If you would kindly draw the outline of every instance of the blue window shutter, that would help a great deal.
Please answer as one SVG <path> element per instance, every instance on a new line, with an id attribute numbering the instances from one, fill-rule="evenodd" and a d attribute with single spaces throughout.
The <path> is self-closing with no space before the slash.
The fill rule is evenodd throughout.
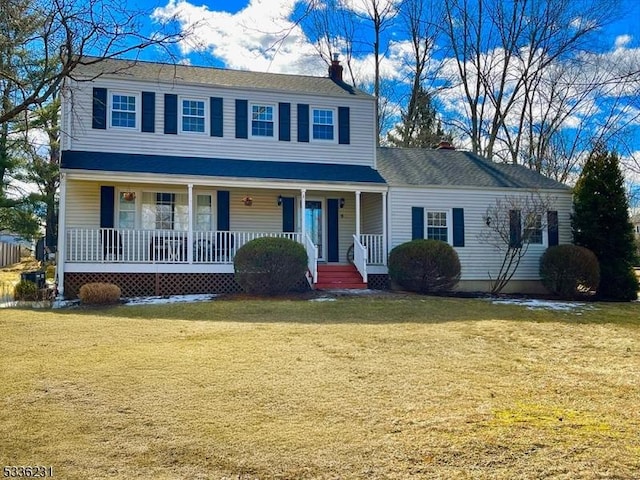
<path id="1" fill-rule="evenodd" d="M 115 188 L 112 186 L 100 186 L 100 228 L 114 228 L 114 214 L 115 192 Z"/>
<path id="2" fill-rule="evenodd" d="M 92 128 L 97 129 L 106 129 L 107 123 L 107 88 L 98 88 L 94 87 L 93 90 L 92 123 Z"/>
<path id="3" fill-rule="evenodd" d="M 290 103 L 279 103 L 279 112 L 278 116 L 279 122 L 279 141 L 290 141 L 291 137 L 290 132 L 291 126 Z"/>
<path id="4" fill-rule="evenodd" d="M 420 207 L 412 207 L 412 240 L 419 239 L 424 239 L 424 209 Z"/>
<path id="5" fill-rule="evenodd" d="M 142 117 L 141 128 L 142 132 L 155 133 L 155 92 L 142 92 Z"/>
<path id="6" fill-rule="evenodd" d="M 509 210 L 509 226 L 510 230 L 509 243 L 509 248 L 522 248 L 522 241 L 521 212 L 518 210 Z"/>
<path id="7" fill-rule="evenodd" d="M 558 211 L 548 211 L 547 214 L 548 246 L 550 247 L 553 246 L 557 246 L 559 243 L 558 215 Z"/>
<path id="8" fill-rule="evenodd" d="M 223 98 L 217 97 L 210 97 L 210 136 L 217 137 L 223 137 Z"/>
<path id="9" fill-rule="evenodd" d="M 453 226 L 453 247 L 465 247 L 465 242 L 464 235 L 465 237 L 464 226 L 464 209 L 460 208 L 453 208 L 452 216 Z"/>
<path id="10" fill-rule="evenodd" d="M 244 100 L 236 99 L 235 102 L 236 109 L 235 114 L 235 120 L 236 128 L 235 137 L 244 139 L 248 138 L 248 101 Z"/>
<path id="11" fill-rule="evenodd" d="M 282 197 L 282 214 L 283 232 L 295 232 L 295 198 L 291 197 Z"/>
<path id="12" fill-rule="evenodd" d="M 217 191 L 217 229 L 221 231 L 228 231 L 230 228 L 230 195 L 229 191 Z"/>
<path id="13" fill-rule="evenodd" d="M 309 104 L 297 104 L 297 114 L 298 138 L 298 142 L 309 142 Z"/>
<path id="14" fill-rule="evenodd" d="M 338 107 L 338 132 L 339 144 L 350 144 L 350 111 L 349 107 Z"/>
<path id="15" fill-rule="evenodd" d="M 339 262 L 339 199 L 327 199 L 327 260 L 330 262 Z"/>
<path id="16" fill-rule="evenodd" d="M 165 94 L 164 97 L 165 102 L 164 109 L 164 134 L 177 134 L 178 118 L 178 100 L 177 95 L 173 94 Z"/>

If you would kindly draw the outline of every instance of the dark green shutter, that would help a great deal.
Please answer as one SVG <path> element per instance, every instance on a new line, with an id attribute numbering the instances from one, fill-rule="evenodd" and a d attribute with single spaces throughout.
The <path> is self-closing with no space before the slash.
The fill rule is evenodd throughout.
<path id="1" fill-rule="evenodd" d="M 114 214 L 115 192 L 115 188 L 112 186 L 100 186 L 100 228 L 114 228 Z"/>
<path id="2" fill-rule="evenodd" d="M 295 232 L 295 198 L 291 197 L 282 197 L 282 216 L 283 232 Z"/>
<path id="3" fill-rule="evenodd" d="M 164 94 L 164 134 L 177 134 L 178 126 L 178 100 L 177 95 L 173 94 Z"/>
<path id="4" fill-rule="evenodd" d="M 521 212 L 518 210 L 509 210 L 509 248 L 522 248 L 522 237 L 521 216 Z"/>
<path id="5" fill-rule="evenodd" d="M 279 103 L 278 107 L 279 109 L 278 120 L 279 118 L 279 141 L 290 141 L 291 137 L 290 133 L 291 125 L 290 103 Z"/>
<path id="6" fill-rule="evenodd" d="M 464 209 L 460 208 L 453 208 L 452 216 L 453 226 L 453 247 L 465 247 L 465 242 L 464 235 L 465 237 L 464 224 Z"/>
<path id="7" fill-rule="evenodd" d="M 339 144 L 350 144 L 350 111 L 349 107 L 338 107 L 338 132 Z"/>
<path id="8" fill-rule="evenodd" d="M 107 123 L 107 89 L 94 87 L 93 90 L 92 122 L 92 128 L 97 129 L 106 129 Z"/>
<path id="9" fill-rule="evenodd" d="M 297 117 L 298 135 L 298 142 L 309 142 L 309 104 L 297 104 L 297 111 L 298 119 Z"/>
<path id="10" fill-rule="evenodd" d="M 424 239 L 424 209 L 420 207 L 412 207 L 412 240 L 419 239 Z"/>
<path id="11" fill-rule="evenodd" d="M 248 138 L 248 101 L 244 100 L 236 99 L 235 104 L 236 109 L 235 112 L 235 129 L 236 127 L 235 137 L 244 139 Z"/>
<path id="12" fill-rule="evenodd" d="M 550 247 L 553 246 L 557 246 L 559 243 L 558 215 L 558 211 L 548 211 L 547 214 L 548 246 Z"/>
<path id="13" fill-rule="evenodd" d="M 155 133 L 155 92 L 142 92 L 142 115 L 141 128 L 142 132 Z"/>
<path id="14" fill-rule="evenodd" d="M 230 195 L 229 191 L 217 191 L 217 229 L 221 231 L 228 231 L 230 228 Z"/>
<path id="15" fill-rule="evenodd" d="M 223 137 L 223 98 L 217 97 L 210 97 L 210 136 L 217 137 Z"/>

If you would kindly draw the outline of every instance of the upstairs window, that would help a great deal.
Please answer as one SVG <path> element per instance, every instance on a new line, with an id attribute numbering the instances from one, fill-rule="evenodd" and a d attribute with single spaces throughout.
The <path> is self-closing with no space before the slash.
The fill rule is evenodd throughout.
<path id="1" fill-rule="evenodd" d="M 269 105 L 261 105 L 255 104 L 251 106 L 251 134 L 255 137 L 274 137 L 274 107 Z"/>
<path id="2" fill-rule="evenodd" d="M 327 140 L 334 141 L 334 111 L 330 109 L 314 109 L 312 111 L 312 138 L 315 140 Z"/>
<path id="3" fill-rule="evenodd" d="M 135 95 L 132 95 L 120 93 L 113 93 L 111 96 L 111 107 L 110 111 L 111 115 L 111 127 L 137 129 L 137 99 Z"/>
<path id="4" fill-rule="evenodd" d="M 449 234 L 449 229 L 447 219 L 447 212 L 443 211 L 426 211 L 426 238 L 429 239 L 438 240 L 448 242 Z"/>
<path id="5" fill-rule="evenodd" d="M 181 127 L 183 132 L 205 133 L 205 104 L 204 100 L 188 99 L 182 99 L 182 108 Z"/>

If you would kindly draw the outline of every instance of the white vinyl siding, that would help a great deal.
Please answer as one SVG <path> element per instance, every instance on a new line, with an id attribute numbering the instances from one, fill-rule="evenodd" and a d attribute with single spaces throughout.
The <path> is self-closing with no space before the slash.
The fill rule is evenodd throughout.
<path id="1" fill-rule="evenodd" d="M 69 81 L 74 90 L 73 99 L 73 114 L 63 120 L 70 122 L 70 130 L 62 133 L 64 148 L 73 150 L 155 155 L 168 155 L 268 161 L 313 162 L 373 166 L 375 157 L 375 131 L 370 121 L 356 121 L 364 118 L 375 119 L 375 100 L 371 98 L 324 97 L 319 95 L 237 89 L 187 84 L 162 84 L 124 79 L 115 79 L 104 76 L 92 83 Z M 101 130 L 91 128 L 92 108 L 92 90 L 94 86 L 107 88 L 108 92 L 116 91 L 155 92 L 155 133 L 141 132 L 126 128 Z M 224 137 L 210 137 L 208 125 L 204 135 L 164 135 L 164 104 L 162 100 L 165 93 L 176 94 L 181 98 L 206 98 L 207 110 L 210 96 L 223 98 L 223 115 Z M 336 109 L 342 106 L 350 108 L 350 144 L 342 145 L 337 142 L 297 142 L 297 104 L 309 104 L 311 109 Z M 235 99 L 249 99 L 249 124 L 251 120 L 251 105 L 274 105 L 274 141 L 256 142 L 256 138 L 241 139 L 235 138 Z M 278 141 L 278 102 L 291 103 L 290 130 L 291 142 Z M 337 139 L 337 114 L 335 115 L 335 135 Z M 179 124 L 182 104 L 178 101 Z M 208 112 L 205 119 L 208 124 Z"/>
<path id="2" fill-rule="evenodd" d="M 502 260 L 502 253 L 479 238 L 479 234 L 485 225 L 483 220 L 488 206 L 493 206 L 497 198 L 502 198 L 506 195 L 515 195 L 518 191 L 461 188 L 457 189 L 440 188 L 391 187 L 389 193 L 389 223 L 390 241 L 389 250 L 400 244 L 412 240 L 412 222 L 411 213 L 412 207 L 421 207 L 431 211 L 450 211 L 454 208 L 464 208 L 465 247 L 455 247 L 460 259 L 462 280 L 488 280 L 491 274 L 494 279 Z M 549 194 L 556 197 L 554 209 L 558 211 L 559 233 L 559 244 L 571 243 L 570 215 L 571 211 L 571 197 L 569 192 L 553 192 Z M 526 256 L 522 261 L 514 278 L 516 280 L 539 280 L 539 259 L 546 249 L 545 245 L 530 245 Z M 547 233 L 544 231 L 545 243 Z"/>

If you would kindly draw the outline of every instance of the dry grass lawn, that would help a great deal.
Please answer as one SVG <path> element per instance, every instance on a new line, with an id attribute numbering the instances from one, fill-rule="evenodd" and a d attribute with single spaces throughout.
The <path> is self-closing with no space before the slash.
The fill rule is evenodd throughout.
<path id="1" fill-rule="evenodd" d="M 394 479 L 415 478 L 438 479 L 640 479 L 640 304 L 598 304 L 569 312 L 532 311 L 520 306 L 494 305 L 485 300 L 390 296 L 386 298 L 343 298 L 333 302 L 224 300 L 200 304 L 47 311 L 0 310 L 0 465 L 52 465 L 56 478 L 67 479 Z"/>

